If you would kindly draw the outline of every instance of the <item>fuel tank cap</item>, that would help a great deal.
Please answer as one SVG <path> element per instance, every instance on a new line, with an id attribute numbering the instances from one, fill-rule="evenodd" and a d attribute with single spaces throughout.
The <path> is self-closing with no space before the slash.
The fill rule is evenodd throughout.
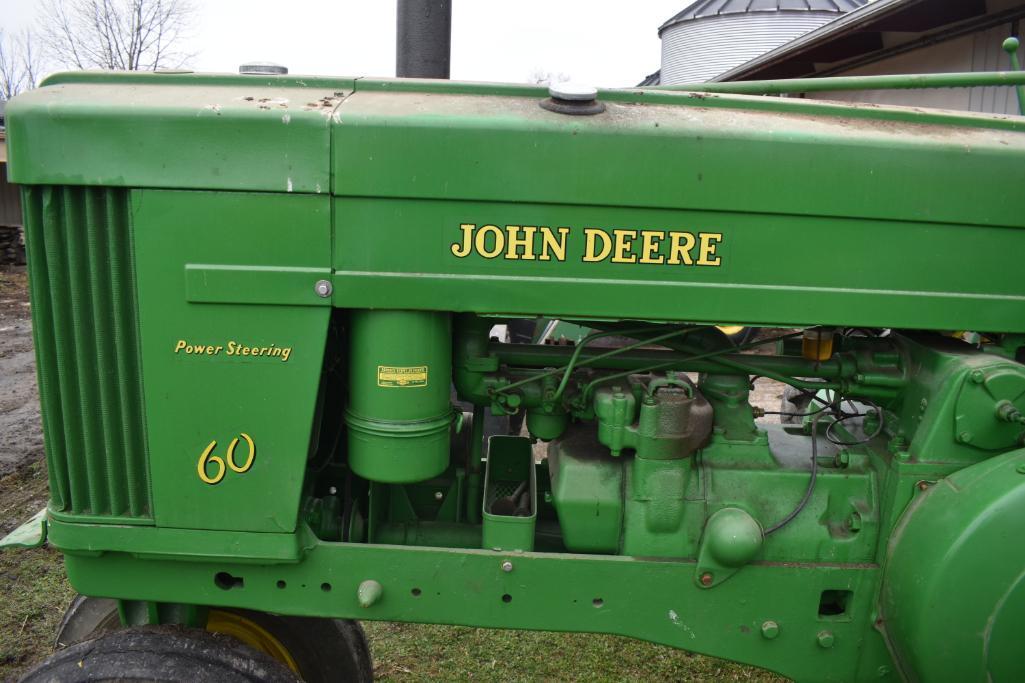
<path id="1" fill-rule="evenodd" d="M 553 84 L 549 86 L 549 94 L 552 98 L 569 101 L 592 101 L 596 99 L 597 95 L 597 89 L 592 86 L 584 84 L 571 82 L 563 82 L 561 83 Z"/>
<path id="2" fill-rule="evenodd" d="M 597 100 L 597 88 L 586 84 L 570 82 L 564 82 L 549 85 L 549 98 L 543 100 L 539 103 L 542 108 L 557 113 L 571 115 L 595 115 L 605 111 L 605 104 Z"/>

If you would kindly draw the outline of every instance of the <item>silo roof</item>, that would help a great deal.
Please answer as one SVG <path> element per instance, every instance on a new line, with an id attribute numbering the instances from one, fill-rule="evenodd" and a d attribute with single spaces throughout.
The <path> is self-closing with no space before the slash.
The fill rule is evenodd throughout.
<path id="1" fill-rule="evenodd" d="M 667 27 L 680 23 L 714 16 L 760 12 L 830 12 L 842 14 L 855 10 L 866 4 L 867 0 L 697 0 L 664 23 L 659 29 L 659 34 Z"/>

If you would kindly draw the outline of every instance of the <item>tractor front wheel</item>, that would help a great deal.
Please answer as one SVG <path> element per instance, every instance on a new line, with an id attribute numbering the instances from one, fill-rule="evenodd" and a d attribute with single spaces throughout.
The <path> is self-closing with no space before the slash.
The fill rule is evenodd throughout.
<path id="1" fill-rule="evenodd" d="M 205 630 L 211 633 L 230 636 L 250 647 L 277 660 L 309 683 L 332 681 L 352 681 L 358 683 L 373 680 L 372 662 L 369 645 L 358 621 L 286 616 L 233 608 L 209 608 Z M 115 600 L 78 596 L 71 603 L 58 629 L 56 648 L 63 648 L 79 641 L 122 629 Z"/>
<path id="2" fill-rule="evenodd" d="M 201 630 L 172 626 L 149 626 L 116 630 L 58 651 L 23 677 L 21 683 L 39 683 L 57 681 L 64 683 L 81 683 L 101 681 L 143 681 L 156 683 L 188 681 L 192 683 L 293 683 L 300 680 L 294 672 L 277 660 L 228 636 Z"/>

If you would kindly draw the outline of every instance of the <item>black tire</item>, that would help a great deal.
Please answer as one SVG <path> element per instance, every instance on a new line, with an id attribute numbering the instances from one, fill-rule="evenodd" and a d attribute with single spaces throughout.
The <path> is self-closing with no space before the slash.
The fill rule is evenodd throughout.
<path id="1" fill-rule="evenodd" d="M 21 679 L 22 683 L 81 683 L 103 681 L 144 681 L 158 683 L 177 683 L 185 680 L 191 683 L 294 683 L 299 680 L 287 667 L 270 657 L 230 637 L 201 630 L 170 626 L 132 628 L 115 631 L 61 650 L 30 671 Z"/>
<path id="2" fill-rule="evenodd" d="M 370 649 L 361 625 L 357 621 L 285 616 L 233 608 L 216 608 L 245 618 L 265 630 L 281 643 L 295 662 L 302 678 L 309 683 L 318 683 L 332 681 L 350 681 L 361 683 L 374 680 Z M 72 601 L 59 626 L 55 648 L 62 648 L 85 639 L 122 629 L 115 600 L 78 596 Z"/>
<path id="3" fill-rule="evenodd" d="M 364 632 L 359 622 L 351 620 L 287 616 L 233 608 L 231 611 L 252 621 L 274 636 L 287 649 L 297 665 L 302 679 L 308 683 L 328 683 L 338 681 L 361 683 L 373 681 L 373 669 L 370 649 Z"/>

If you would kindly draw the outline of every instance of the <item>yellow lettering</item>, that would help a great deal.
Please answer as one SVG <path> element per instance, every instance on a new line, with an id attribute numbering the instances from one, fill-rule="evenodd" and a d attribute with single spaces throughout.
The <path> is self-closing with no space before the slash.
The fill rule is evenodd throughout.
<path id="1" fill-rule="evenodd" d="M 660 231 L 646 231 L 641 231 L 642 245 L 640 263 L 651 264 L 661 264 L 665 262 L 665 257 L 658 252 L 661 246 L 661 242 L 665 237 L 665 233 Z"/>
<path id="2" fill-rule="evenodd" d="M 696 265 L 709 266 L 720 266 L 721 260 L 716 254 L 717 245 L 722 241 L 722 233 L 699 233 L 700 241 L 699 258 Z"/>
<path id="3" fill-rule="evenodd" d="M 608 234 L 601 230 L 596 228 L 584 228 L 586 241 L 583 262 L 598 262 L 607 258 L 611 252 L 612 248 L 612 241 Z M 597 251 L 596 247 L 599 240 L 602 242 L 601 252 Z"/>
<path id="4" fill-rule="evenodd" d="M 485 258 L 494 258 L 501 254 L 504 250 L 505 244 L 505 233 L 495 225 L 485 225 L 478 229 L 476 234 L 475 241 L 476 251 Z M 493 248 L 487 249 L 487 241 L 488 235 L 493 235 Z"/>
<path id="5" fill-rule="evenodd" d="M 693 261 L 690 252 L 695 247 L 695 239 L 694 235 L 688 232 L 674 232 L 670 232 L 670 251 L 667 263 L 675 265 L 682 264 L 689 265 L 693 265 Z"/>
<path id="6" fill-rule="evenodd" d="M 180 351 L 185 348 L 186 344 L 186 340 L 179 340 L 176 344 L 173 352 L 177 354 Z"/>
<path id="7" fill-rule="evenodd" d="M 287 362 L 289 358 L 293 348 L 289 347 L 281 350 L 281 358 L 282 362 Z"/>
<path id="8" fill-rule="evenodd" d="M 462 231 L 461 243 L 459 242 L 453 243 L 450 247 L 452 254 L 460 258 L 466 257 L 470 253 L 472 244 L 472 232 L 476 226 L 473 224 L 461 224 L 460 228 Z"/>
<path id="9" fill-rule="evenodd" d="M 614 263 L 635 263 L 637 259 L 636 255 L 629 253 L 633 246 L 633 241 L 637 236 L 637 230 L 614 230 L 615 244 L 614 253 L 611 261 Z"/>
<path id="10" fill-rule="evenodd" d="M 505 227 L 508 234 L 507 245 L 507 249 L 505 258 L 511 260 L 535 260 L 534 249 L 534 238 L 538 228 L 534 226 L 523 226 L 523 227 L 511 225 Z M 522 256 L 518 253 L 521 247 L 523 251 Z M 518 236 L 520 232 L 524 233 L 522 237 Z"/>
<path id="11" fill-rule="evenodd" d="M 558 228 L 558 240 L 550 228 L 546 227 L 541 227 L 542 245 L 542 252 L 540 260 L 547 261 L 551 260 L 553 255 L 557 261 L 565 261 L 566 257 L 566 241 L 570 230 L 567 226 Z"/>
<path id="12" fill-rule="evenodd" d="M 216 441 L 212 441 L 203 451 L 198 462 L 197 468 L 198 476 L 204 483 L 213 485 L 218 483 L 223 479 L 225 472 L 225 465 L 221 457 L 210 455 L 216 445 Z M 212 476 L 208 475 L 206 468 L 208 462 L 213 462 L 218 468 L 216 474 Z"/>
<path id="13" fill-rule="evenodd" d="M 235 462 L 234 456 L 235 450 L 239 442 L 237 437 L 230 442 L 225 459 L 229 468 L 237 473 L 246 473 L 251 467 L 255 457 L 255 445 L 251 437 L 245 433 L 241 433 L 241 437 L 247 442 L 249 452 L 248 456 L 244 464 L 240 466 Z"/>

